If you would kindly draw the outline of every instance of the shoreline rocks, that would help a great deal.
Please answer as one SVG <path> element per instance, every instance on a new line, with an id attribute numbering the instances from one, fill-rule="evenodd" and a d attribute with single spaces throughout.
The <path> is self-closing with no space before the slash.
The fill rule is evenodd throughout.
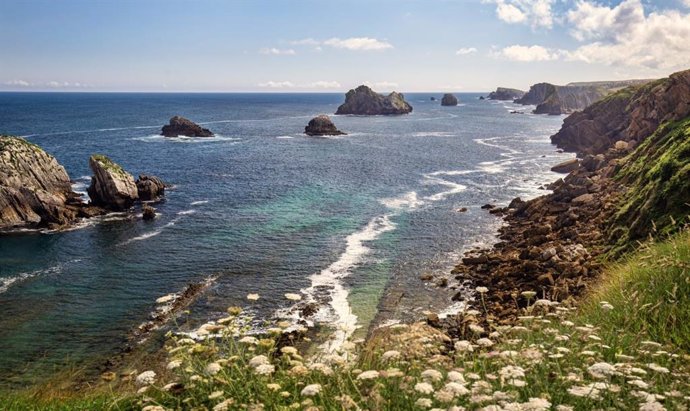
<path id="1" fill-rule="evenodd" d="M 209 129 L 203 128 L 190 120 L 180 116 L 174 116 L 169 120 L 169 124 L 162 127 L 161 134 L 166 137 L 177 137 L 181 136 L 188 137 L 212 137 L 215 135 Z"/>
<path id="2" fill-rule="evenodd" d="M 347 134 L 337 129 L 335 125 L 327 115 L 322 114 L 310 120 L 308 124 L 305 128 L 304 134 L 311 136 L 328 136 L 345 135 Z"/>
<path id="3" fill-rule="evenodd" d="M 136 184 L 139 200 L 144 201 L 154 201 L 164 195 L 166 185 L 159 177 L 142 174 L 140 175 L 135 184 Z"/>
<path id="4" fill-rule="evenodd" d="M 394 115 L 407 114 L 412 112 L 413 108 L 404 98 L 403 94 L 395 92 L 390 93 L 387 97 L 375 92 L 370 88 L 364 85 L 360 86 L 347 92 L 345 102 L 339 106 L 335 114 L 338 115 L 345 115 L 349 114 L 358 115 Z"/>
<path id="5" fill-rule="evenodd" d="M 456 96 L 450 93 L 445 93 L 447 94 L 444 94 L 441 101 L 441 105 L 444 106 L 457 106 L 459 101 L 458 100 Z"/>
<path id="6" fill-rule="evenodd" d="M 92 204 L 106 208 L 115 211 L 123 211 L 129 209 L 139 197 L 138 193 L 137 186 L 132 175 L 126 172 L 122 167 L 110 160 L 107 156 L 97 154 L 91 156 L 89 160 L 89 165 L 94 174 L 92 178 L 91 183 L 87 190 L 89 196 Z"/>

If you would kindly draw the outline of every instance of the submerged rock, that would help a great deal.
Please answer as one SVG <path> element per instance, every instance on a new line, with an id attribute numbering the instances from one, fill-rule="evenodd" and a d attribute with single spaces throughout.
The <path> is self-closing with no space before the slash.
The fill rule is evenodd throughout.
<path id="1" fill-rule="evenodd" d="M 143 220 L 151 220 L 155 219 L 156 213 L 155 209 L 147 204 L 144 204 L 142 208 L 142 214 Z"/>
<path id="2" fill-rule="evenodd" d="M 390 93 L 387 97 L 375 92 L 370 88 L 363 84 L 355 89 L 348 91 L 346 95 L 346 100 L 337 110 L 335 114 L 342 115 L 346 114 L 363 115 L 389 115 L 406 114 L 412 112 L 413 108 L 409 103 L 404 100 L 403 94 L 395 92 Z"/>
<path id="3" fill-rule="evenodd" d="M 345 133 L 337 129 L 335 125 L 327 115 L 322 114 L 310 120 L 308 124 L 305 128 L 304 133 L 310 136 L 339 135 L 345 135 Z"/>
<path id="4" fill-rule="evenodd" d="M 136 180 L 136 185 L 139 199 L 142 201 L 153 201 L 163 195 L 166 187 L 166 184 L 159 178 L 155 176 L 151 176 L 143 174 L 138 176 L 140 177 Z"/>
<path id="5" fill-rule="evenodd" d="M 436 97 L 432 97 L 434 96 L 430 97 L 430 101 L 436 101 L 437 100 Z"/>
<path id="6" fill-rule="evenodd" d="M 79 209 L 82 204 L 77 194 L 72 191 L 70 179 L 63 166 L 53 157 L 36 145 L 21 138 L 9 136 L 0 136 L 0 229 L 26 227 L 31 228 L 64 226 L 74 222 L 79 216 Z M 92 214 L 101 214 L 101 210 L 95 209 Z"/>
<path id="7" fill-rule="evenodd" d="M 92 204 L 116 211 L 128 210 L 139 197 L 137 188 L 133 176 L 125 171 L 124 169 L 104 155 L 92 155 L 89 160 L 90 167 L 94 173 L 89 187 L 87 191 L 91 200 Z"/>
<path id="8" fill-rule="evenodd" d="M 209 129 L 203 128 L 197 124 L 181 116 L 175 116 L 170 119 L 169 124 L 162 127 L 161 135 L 168 137 L 176 137 L 180 136 L 193 137 L 213 137 L 214 135 Z"/>
<path id="9" fill-rule="evenodd" d="M 458 105 L 458 101 L 457 97 L 450 93 L 447 93 L 443 95 L 441 102 L 442 107 L 443 106 L 456 106 Z"/>

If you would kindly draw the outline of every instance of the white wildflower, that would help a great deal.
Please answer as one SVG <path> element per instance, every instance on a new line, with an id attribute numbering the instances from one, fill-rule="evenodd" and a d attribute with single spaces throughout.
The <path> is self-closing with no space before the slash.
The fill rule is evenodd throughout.
<path id="1" fill-rule="evenodd" d="M 476 324 L 470 324 L 468 327 L 473 333 L 480 334 L 484 332 L 485 331 L 484 328 Z"/>
<path id="2" fill-rule="evenodd" d="M 647 364 L 647 368 L 658 373 L 664 374 L 668 374 L 670 372 L 668 368 L 664 367 L 661 366 L 654 363 L 649 363 L 651 364 Z"/>
<path id="3" fill-rule="evenodd" d="M 443 377 L 442 373 L 436 370 L 432 369 L 429 369 L 422 372 L 421 375 L 422 378 L 427 381 L 438 381 L 442 379 Z"/>
<path id="4" fill-rule="evenodd" d="M 221 369 L 222 368 L 220 364 L 216 362 L 212 362 L 207 365 L 205 369 L 208 374 L 213 375 L 217 374 Z"/>
<path id="5" fill-rule="evenodd" d="M 302 389 L 301 394 L 303 396 L 307 396 L 309 397 L 314 396 L 320 393 L 322 388 L 323 387 L 319 384 L 311 384 L 306 386 Z"/>
<path id="6" fill-rule="evenodd" d="M 383 361 L 387 361 L 395 359 L 398 359 L 401 355 L 400 351 L 391 350 L 389 351 L 384 352 L 381 358 Z"/>
<path id="7" fill-rule="evenodd" d="M 484 347 L 490 347 L 494 345 L 494 342 L 491 340 L 487 338 L 481 338 L 477 340 L 477 345 Z"/>
<path id="8" fill-rule="evenodd" d="M 287 293 L 284 295 L 286 299 L 293 301 L 297 301 L 301 300 L 302 297 L 298 294 L 292 293 Z"/>
<path id="9" fill-rule="evenodd" d="M 465 395 L 469 394 L 470 392 L 466 387 L 459 382 L 449 382 L 445 385 L 444 389 L 452 392 L 456 395 L 462 396 Z"/>
<path id="10" fill-rule="evenodd" d="M 183 361 L 177 360 L 173 360 L 169 362 L 166 367 L 168 370 L 172 370 L 177 368 L 181 366 L 182 362 Z"/>
<path id="11" fill-rule="evenodd" d="M 208 399 L 210 400 L 213 400 L 219 398 L 223 395 L 223 391 L 215 391 L 208 395 Z"/>
<path id="12" fill-rule="evenodd" d="M 252 336 L 245 336 L 238 341 L 241 343 L 254 345 L 258 344 L 258 339 Z"/>
<path id="13" fill-rule="evenodd" d="M 598 399 L 600 395 L 600 390 L 597 389 L 590 385 L 585 386 L 574 386 L 568 389 L 568 393 L 574 396 L 581 397 L 585 397 L 593 399 Z"/>
<path id="14" fill-rule="evenodd" d="M 296 348 L 291 346 L 285 346 L 280 349 L 281 353 L 288 355 L 294 355 L 298 354 L 298 352 Z"/>
<path id="15" fill-rule="evenodd" d="M 251 293 L 247 295 L 246 298 L 251 301 L 255 301 L 259 299 L 260 298 L 259 294 L 253 293 Z"/>
<path id="16" fill-rule="evenodd" d="M 213 411 L 227 411 L 234 402 L 234 400 L 230 398 L 223 401 L 217 404 L 213 407 Z"/>
<path id="17" fill-rule="evenodd" d="M 434 389 L 432 385 L 426 382 L 420 382 L 415 385 L 414 388 L 417 392 L 419 392 L 423 394 L 430 394 L 434 392 Z"/>
<path id="18" fill-rule="evenodd" d="M 270 364 L 262 364 L 254 368 L 255 373 L 259 375 L 268 375 L 272 374 L 275 370 L 275 366 L 274 366 Z"/>
<path id="19" fill-rule="evenodd" d="M 464 383 L 466 382 L 464 377 L 463 374 L 457 371 L 449 371 L 447 375 L 447 377 L 448 381 L 460 383 Z"/>
<path id="20" fill-rule="evenodd" d="M 614 366 L 605 362 L 600 362 L 594 364 L 588 368 L 589 374 L 596 378 L 607 378 L 613 375 L 617 374 L 616 370 Z"/>
<path id="21" fill-rule="evenodd" d="M 415 403 L 416 406 L 423 408 L 430 408 L 432 405 L 432 400 L 428 398 L 419 398 Z"/>
<path id="22" fill-rule="evenodd" d="M 137 385 L 150 385 L 154 383 L 156 379 L 156 373 L 153 371 L 149 370 L 143 372 L 137 376 L 135 380 Z"/>
<path id="23" fill-rule="evenodd" d="M 656 401 L 652 401 L 641 404 L 639 408 L 640 411 L 666 411 L 666 408 L 660 403 Z"/>
<path id="24" fill-rule="evenodd" d="M 366 380 L 375 379 L 379 377 L 380 375 L 379 371 L 373 370 L 369 370 L 363 372 L 358 375 L 356 379 L 359 380 Z"/>
<path id="25" fill-rule="evenodd" d="M 251 367 L 255 368 L 261 365 L 270 364 L 269 358 L 264 355 L 259 355 L 250 359 L 249 363 L 248 363 Z"/>
<path id="26" fill-rule="evenodd" d="M 476 291 L 481 294 L 487 293 L 489 291 L 487 287 L 479 286 L 481 287 L 476 287 Z"/>
<path id="27" fill-rule="evenodd" d="M 472 352 L 475 350 L 470 342 L 465 340 L 460 340 L 462 341 L 457 341 L 454 345 L 455 351 L 464 353 L 465 352 Z"/>

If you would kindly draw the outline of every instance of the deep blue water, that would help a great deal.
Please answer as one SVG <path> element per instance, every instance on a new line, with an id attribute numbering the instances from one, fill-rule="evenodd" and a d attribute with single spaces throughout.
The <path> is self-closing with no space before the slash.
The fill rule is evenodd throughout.
<path id="1" fill-rule="evenodd" d="M 153 222 L 117 216 L 67 232 L 3 236 L 0 244 L 0 381 L 27 381 L 59 369 L 64 363 L 81 364 L 115 351 L 134 327 L 146 320 L 159 296 L 180 291 L 187 284 L 215 275 L 215 283 L 191 309 L 197 322 L 219 317 L 229 305 L 248 306 L 247 293 L 260 293 L 261 299 L 250 306 L 259 318 L 269 318 L 279 309 L 290 306 L 283 293 L 301 293 L 309 299 L 312 284 L 322 283 L 340 297 L 348 293 L 344 316 L 326 307 L 320 317 L 326 322 L 354 319 L 365 331 L 386 288 L 403 291 L 406 297 L 386 317 L 409 317 L 430 306 L 442 310 L 448 299 L 427 297 L 435 292 L 418 279 L 423 272 L 448 270 L 464 248 L 490 239 L 500 221 L 478 207 L 489 202 L 504 204 L 515 196 L 530 197 L 543 193 L 537 186 L 557 178 L 548 168 L 568 155 L 558 154 L 547 138 L 560 127 L 562 117 L 510 114 L 512 103 L 480 101 L 477 94 L 460 94 L 460 107 L 442 107 L 423 93 L 406 95 L 414 108 L 413 114 L 396 117 L 333 116 L 335 124 L 350 135 L 337 138 L 310 138 L 301 134 L 308 120 L 318 113 L 333 113 L 343 99 L 343 94 L 160 94 L 0 93 L 0 133 L 22 135 L 55 156 L 66 168 L 77 190 L 83 190 L 89 179 L 88 157 L 94 153 L 105 153 L 134 175 L 150 172 L 175 186 L 157 206 L 159 217 Z M 203 124 L 219 136 L 211 139 L 168 139 L 156 135 L 172 115 L 181 115 Z"/>

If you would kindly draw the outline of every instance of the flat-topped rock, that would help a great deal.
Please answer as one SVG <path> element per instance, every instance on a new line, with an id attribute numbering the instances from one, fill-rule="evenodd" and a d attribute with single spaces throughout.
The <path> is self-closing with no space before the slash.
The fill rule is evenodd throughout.
<path id="1" fill-rule="evenodd" d="M 450 93 L 445 93 L 447 94 L 444 94 L 441 101 L 441 105 L 444 106 L 456 106 L 458 105 L 458 101 L 457 97 Z"/>
<path id="2" fill-rule="evenodd" d="M 337 129 L 335 125 L 327 115 L 322 114 L 310 120 L 308 124 L 305 128 L 304 133 L 310 136 L 325 136 L 342 135 L 347 134 Z"/>
<path id="3" fill-rule="evenodd" d="M 522 98 L 525 94 L 525 91 L 520 90 L 516 89 L 501 87 L 497 87 L 496 91 L 492 92 L 488 95 L 488 99 L 492 100 L 509 101 Z"/>
<path id="4" fill-rule="evenodd" d="M 572 160 L 567 160 L 556 165 L 551 168 L 551 171 L 559 173 L 569 173 L 575 170 L 579 167 L 579 160 L 577 159 L 570 159 Z"/>
<path id="5" fill-rule="evenodd" d="M 89 196 L 92 204 L 116 211 L 128 210 L 139 197 L 137 188 L 133 176 L 125 171 L 124 169 L 104 155 L 92 155 L 89 160 L 89 165 L 94 174 L 91 181 L 91 184 L 87 190 Z"/>
<path id="6" fill-rule="evenodd" d="M 346 95 L 346 100 L 337 110 L 335 114 L 342 115 L 346 114 L 363 115 L 390 115 L 407 114 L 412 112 L 413 108 L 409 103 L 405 101 L 403 94 L 395 92 L 393 92 L 386 96 L 377 93 L 365 85 L 361 85 L 355 89 L 348 91 Z"/>
<path id="7" fill-rule="evenodd" d="M 161 135 L 168 137 L 177 137 L 181 136 L 190 137 L 213 137 L 214 135 L 209 129 L 203 128 L 197 124 L 181 116 L 175 116 L 170 119 L 169 124 L 162 127 Z"/>

